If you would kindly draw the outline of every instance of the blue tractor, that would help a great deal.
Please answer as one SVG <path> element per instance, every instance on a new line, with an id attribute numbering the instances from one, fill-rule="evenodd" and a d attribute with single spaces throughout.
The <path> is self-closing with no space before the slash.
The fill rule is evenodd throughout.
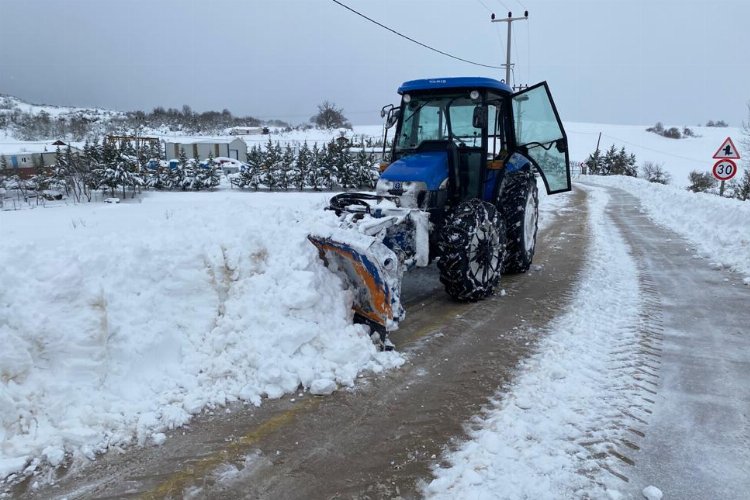
<path id="1" fill-rule="evenodd" d="M 386 344 L 388 332 L 396 329 L 404 314 L 400 296 L 402 273 L 415 266 L 426 266 L 436 259 L 442 284 L 449 295 L 459 301 L 477 301 L 492 294 L 504 273 L 523 273 L 531 267 L 536 241 L 538 213 L 538 193 L 535 172 L 540 175 L 549 194 L 569 191 L 571 187 L 567 138 L 546 81 L 515 93 L 508 85 L 493 79 L 476 77 L 456 77 L 407 81 L 398 90 L 402 103 L 383 107 L 382 116 L 386 119 L 385 136 L 395 126 L 389 163 L 385 163 L 374 193 L 342 193 L 331 198 L 330 207 L 340 218 L 340 227 L 327 234 L 314 234 L 309 237 L 327 266 L 343 277 L 353 292 L 355 319 L 371 325 Z"/>

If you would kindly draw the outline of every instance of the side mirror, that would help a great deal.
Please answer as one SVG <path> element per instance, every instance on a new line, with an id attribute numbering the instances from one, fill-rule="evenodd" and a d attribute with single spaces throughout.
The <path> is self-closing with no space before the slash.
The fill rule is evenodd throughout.
<path id="1" fill-rule="evenodd" d="M 558 152 L 563 153 L 567 152 L 568 147 L 567 146 L 567 141 L 564 139 L 559 139 L 555 142 L 555 146 Z"/>
<path id="2" fill-rule="evenodd" d="M 481 106 L 476 106 L 473 111 L 472 124 L 474 128 L 483 128 L 487 125 L 487 120 L 486 109 Z"/>
<path id="3" fill-rule="evenodd" d="M 388 116 L 386 120 L 386 128 L 390 128 L 394 126 L 398 121 L 401 115 L 401 108 L 393 108 L 388 111 Z"/>

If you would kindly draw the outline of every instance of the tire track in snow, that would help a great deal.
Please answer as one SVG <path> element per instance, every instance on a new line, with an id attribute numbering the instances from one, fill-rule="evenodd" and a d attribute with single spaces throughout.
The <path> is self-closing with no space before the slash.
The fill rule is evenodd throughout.
<path id="1" fill-rule="evenodd" d="M 658 386 L 662 329 L 659 314 L 659 299 L 653 283 L 638 265 L 638 249 L 630 249 L 606 212 L 609 197 L 604 190 L 587 188 L 590 207 L 589 226 L 592 233 L 588 261 L 571 310 L 557 319 L 540 345 L 537 354 L 522 364 L 516 382 L 505 392 L 497 394 L 491 405 L 469 431 L 470 439 L 442 458 L 448 467 L 434 469 L 435 479 L 423 489 L 426 496 L 434 498 L 553 498 L 618 496 L 617 487 L 628 481 L 628 469 L 635 463 L 631 457 L 645 434 Z"/>

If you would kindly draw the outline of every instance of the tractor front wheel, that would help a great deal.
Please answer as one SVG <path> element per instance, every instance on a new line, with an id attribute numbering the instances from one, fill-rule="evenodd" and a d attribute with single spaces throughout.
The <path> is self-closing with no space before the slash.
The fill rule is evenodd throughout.
<path id="1" fill-rule="evenodd" d="M 491 295 L 501 276 L 501 268 L 504 260 L 505 242 L 505 230 L 503 222 L 494 206 L 478 199 L 472 199 L 459 204 L 453 212 L 447 217 L 438 237 L 440 280 L 443 284 L 447 293 L 456 300 L 467 301 L 475 301 Z"/>

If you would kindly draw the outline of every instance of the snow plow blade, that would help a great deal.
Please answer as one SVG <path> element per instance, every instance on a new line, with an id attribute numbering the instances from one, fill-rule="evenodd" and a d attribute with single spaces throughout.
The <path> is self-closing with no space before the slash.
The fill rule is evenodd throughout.
<path id="1" fill-rule="evenodd" d="M 308 239 L 318 248 L 319 254 L 326 266 L 343 279 L 354 295 L 353 306 L 356 321 L 367 324 L 383 336 L 388 332 L 397 329 L 398 321 L 403 317 L 403 309 L 400 302 L 401 272 L 399 261 L 395 254 L 380 241 L 372 238 L 356 239 L 348 242 L 346 237 L 308 235 Z"/>

